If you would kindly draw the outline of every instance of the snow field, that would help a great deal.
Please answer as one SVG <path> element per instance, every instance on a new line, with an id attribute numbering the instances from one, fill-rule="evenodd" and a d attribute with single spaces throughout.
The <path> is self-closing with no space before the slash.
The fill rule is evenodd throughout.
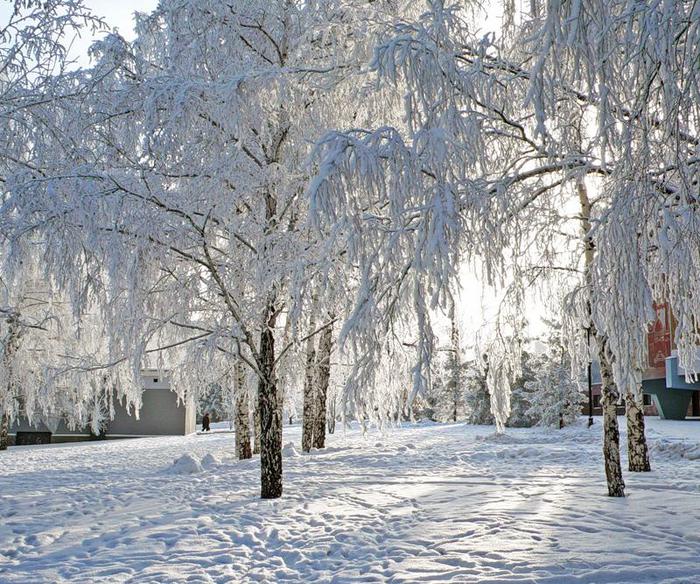
<path id="1" fill-rule="evenodd" d="M 492 428 L 455 425 L 413 425 L 363 436 L 356 428 L 330 436 L 328 449 L 304 455 L 299 450 L 299 427 L 285 428 L 285 495 L 281 500 L 263 501 L 258 498 L 259 460 L 235 461 L 232 433 L 9 449 L 3 456 L 3 488 L 0 497 L 0 583 L 56 583 L 367 582 L 656 582 L 698 582 L 700 498 L 699 463 L 679 453 L 699 448 L 697 422 L 671 423 L 651 419 L 650 424 L 654 472 L 642 475 L 625 474 L 629 498 L 606 498 L 600 450 L 600 424 L 558 430 L 510 429 L 505 437 L 494 437 Z"/>

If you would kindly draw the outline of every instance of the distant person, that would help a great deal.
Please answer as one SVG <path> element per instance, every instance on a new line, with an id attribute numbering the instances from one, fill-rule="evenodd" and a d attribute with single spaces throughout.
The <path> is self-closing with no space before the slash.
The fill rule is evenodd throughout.
<path id="1" fill-rule="evenodd" d="M 210 430 L 210 418 L 208 413 L 205 413 L 202 419 L 202 429 L 203 433 L 204 431 L 209 432 Z"/>

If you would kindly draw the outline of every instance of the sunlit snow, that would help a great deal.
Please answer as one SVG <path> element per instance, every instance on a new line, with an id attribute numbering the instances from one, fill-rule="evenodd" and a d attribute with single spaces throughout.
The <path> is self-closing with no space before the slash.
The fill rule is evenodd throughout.
<path id="1" fill-rule="evenodd" d="M 285 427 L 285 495 L 278 501 L 261 501 L 258 496 L 259 459 L 237 462 L 233 456 L 233 434 L 227 433 L 9 449 L 5 456 L 0 512 L 0 581 L 4 583 L 51 582 L 346 582 L 695 582 L 700 544 L 696 529 L 700 518 L 699 462 L 682 453 L 700 450 L 700 423 L 648 420 L 654 472 L 626 475 L 630 496 L 624 499 L 605 497 L 599 422 L 589 431 L 584 424 L 563 430 L 509 429 L 505 437 L 493 437 L 493 427 L 456 425 L 413 425 L 365 436 L 355 429 L 330 436 L 327 450 L 298 454 L 299 427 Z M 176 466 L 197 472 L 173 472 L 173 459 L 181 461 Z"/>

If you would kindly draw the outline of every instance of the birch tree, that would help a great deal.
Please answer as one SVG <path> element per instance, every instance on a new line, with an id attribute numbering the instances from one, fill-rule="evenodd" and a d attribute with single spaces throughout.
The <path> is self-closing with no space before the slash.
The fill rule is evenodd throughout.
<path id="1" fill-rule="evenodd" d="M 329 387 L 331 375 L 331 358 L 333 347 L 333 324 L 334 318 L 332 314 L 328 314 L 328 320 L 331 324 L 324 328 L 320 334 L 319 343 L 315 366 L 316 372 L 316 406 L 314 414 L 313 435 L 313 447 L 317 449 L 321 449 L 325 447 L 326 432 L 328 413 L 328 407 L 327 407 Z"/>
<path id="2" fill-rule="evenodd" d="M 128 43 L 113 33 L 93 47 L 95 66 L 62 79 L 63 84 L 91 88 L 87 96 L 46 112 L 56 132 L 37 130 L 32 137 L 38 171 L 28 169 L 14 177 L 11 201 L 13 254 L 20 258 L 27 233 L 40 234 L 46 243 L 43 259 L 78 307 L 90 296 L 102 305 L 109 328 L 111 359 L 128 359 L 134 376 L 147 356 L 159 359 L 184 379 L 187 351 L 211 359 L 215 354 L 244 362 L 258 380 L 254 444 L 261 452 L 261 497 L 276 498 L 282 494 L 282 389 L 278 386 L 282 312 L 298 320 L 308 267 L 318 252 L 306 226 L 307 206 L 302 196 L 310 170 L 305 161 L 312 141 L 330 127 L 367 115 L 370 106 L 343 108 L 340 104 L 369 95 L 371 89 L 359 81 L 379 21 L 380 7 L 352 1 L 321 3 L 167 0 L 152 14 L 138 16 L 136 41 Z"/>
<path id="3" fill-rule="evenodd" d="M 582 99 L 596 100 L 596 116 L 593 124 L 599 157 L 605 164 L 608 177 L 603 185 L 610 202 L 596 227 L 597 253 L 593 266 L 595 285 L 608 292 L 592 312 L 598 331 L 605 336 L 613 361 L 610 368 L 629 405 L 628 416 L 631 470 L 648 470 L 648 454 L 639 438 L 643 433 L 641 371 L 646 363 L 646 327 L 653 318 L 652 302 L 666 300 L 684 323 L 675 333 L 681 359 L 690 364 L 699 339 L 691 324 L 697 311 L 695 286 L 677 277 L 696 263 L 695 242 L 697 235 L 696 175 L 697 71 L 688 56 L 696 51 L 698 40 L 698 15 L 692 2 L 656 3 L 584 2 L 551 6 L 537 41 L 538 60 L 534 69 L 532 99 L 542 121 L 554 111 L 554 85 L 568 87 Z"/>
<path id="4" fill-rule="evenodd" d="M 315 327 L 315 308 L 313 301 L 309 321 L 309 335 L 306 341 L 306 359 L 303 392 L 302 433 L 302 451 L 309 452 L 313 444 L 313 437 L 315 426 L 315 418 L 317 405 L 315 397 L 317 381 L 316 350 L 316 343 L 313 334 Z"/>
<path id="5" fill-rule="evenodd" d="M 462 364 L 459 325 L 457 321 L 455 302 L 454 298 L 451 297 L 449 307 L 450 333 L 450 351 L 448 361 L 448 392 L 452 397 L 452 410 L 451 417 L 454 422 L 458 420 L 460 404 L 463 400 L 464 389 L 463 385 Z"/>
<path id="6" fill-rule="evenodd" d="M 32 159 L 30 133 L 32 129 L 26 125 L 26 114 L 41 109 L 46 103 L 55 103 L 67 97 L 55 79 L 73 66 L 69 54 L 70 43 L 81 30 L 90 29 L 94 32 L 105 27 L 104 23 L 90 13 L 81 0 L 50 0 L 42 2 L 27 0 L 12 1 L 7 20 L 0 25 L 0 161 L 0 200 L 5 203 L 11 183 L 11 176 L 18 170 L 38 171 Z M 46 387 L 37 371 L 41 364 L 32 361 L 22 347 L 24 340 L 46 330 L 48 303 L 44 299 L 30 298 L 32 291 L 26 288 L 27 282 L 34 274 L 28 264 L 24 269 L 29 273 L 22 278 L 3 277 L 0 309 L 3 325 L 0 424 L 0 449 L 6 448 L 9 425 L 17 417 L 19 404 L 25 402 L 31 414 L 36 405 L 31 396 L 36 396 L 40 387 Z M 7 257 L 4 223 L 0 222 L 3 236 L 0 246 L 0 260 L 5 261 Z M 56 396 L 45 397 L 47 412 L 54 405 Z M 22 314 L 28 303 L 31 307 L 28 315 Z M 43 307 L 36 311 L 37 302 Z M 29 346 L 36 342 L 29 339 Z"/>
<path id="7" fill-rule="evenodd" d="M 582 245 L 564 245 L 568 260 L 558 266 L 556 243 L 563 221 L 561 201 L 572 200 L 576 183 L 594 176 L 611 179 L 615 172 L 626 173 L 628 162 L 622 145 L 602 140 L 600 131 L 588 136 L 580 129 L 589 117 L 608 112 L 594 85 L 581 89 L 575 82 L 575 64 L 550 46 L 552 26 L 577 26 L 576 17 L 568 14 L 554 25 L 549 13 L 543 18 L 534 2 L 531 18 L 521 25 L 535 41 L 522 43 L 514 35 L 480 38 L 470 29 L 459 5 L 434 2 L 418 20 L 400 23 L 377 50 L 373 66 L 380 82 L 400 85 L 406 89 L 406 126 L 330 135 L 318 150 L 323 170 L 309 192 L 319 220 L 342 226 L 347 246 L 373 250 L 371 255 L 351 257 L 363 266 L 363 284 L 356 311 L 377 307 L 385 316 L 398 305 L 407 310 L 415 296 L 428 297 L 433 305 L 444 303 L 444 294 L 454 276 L 458 250 L 464 248 L 483 259 L 486 280 L 500 282 L 511 276 L 521 291 L 533 278 L 532 274 L 561 269 L 575 272 L 581 261 Z M 608 300 L 614 293 L 602 270 L 591 264 L 584 268 L 587 294 L 592 304 L 589 318 L 579 318 L 579 340 L 592 319 L 596 325 L 603 358 L 607 357 L 618 382 L 638 393 L 640 354 L 646 321 L 639 318 L 640 297 L 628 297 L 636 320 L 631 321 Z M 489 381 L 492 407 L 498 429 L 502 431 L 510 411 L 508 393 L 518 374 L 519 355 L 509 347 L 490 353 Z M 608 416 L 605 426 L 606 466 L 617 469 L 609 475 L 610 494 L 622 495 L 619 466 L 616 422 Z M 623 265 L 601 228 L 594 234 L 599 265 Z M 602 226 L 609 225 L 617 194 L 606 186 L 606 202 L 598 213 Z M 634 322 L 634 351 L 621 343 L 625 322 Z M 616 270 L 617 286 L 630 291 L 632 273 Z M 657 184 L 654 172 L 644 171 L 640 184 Z M 414 309 L 425 323 L 428 307 L 419 304 Z M 352 180 L 354 199 L 348 201 L 344 185 Z M 642 444 L 643 431 L 637 418 L 634 436 Z M 544 261 L 542 265 L 533 262 L 532 250 Z M 518 336 L 517 313 L 511 334 Z M 514 305 L 522 310 L 522 291 Z M 631 260 L 639 267 L 637 253 Z"/>

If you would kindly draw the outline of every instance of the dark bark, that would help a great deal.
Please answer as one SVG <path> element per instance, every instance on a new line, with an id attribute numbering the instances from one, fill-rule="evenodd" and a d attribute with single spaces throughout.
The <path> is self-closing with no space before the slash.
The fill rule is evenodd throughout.
<path id="1" fill-rule="evenodd" d="M 643 410 L 643 406 L 639 404 L 631 392 L 627 392 L 626 399 L 626 413 L 628 436 L 628 455 L 629 471 L 634 472 L 647 472 L 651 471 L 648 448 L 645 433 L 645 423 Z"/>
<path id="2" fill-rule="evenodd" d="M 258 400 L 260 413 L 261 479 L 261 498 L 266 499 L 282 497 L 282 429 L 281 402 L 275 379 L 274 362 L 275 357 L 274 330 L 276 315 L 275 307 L 273 301 L 268 301 L 264 326 L 260 338 L 260 375 L 258 387 Z"/>
<path id="3" fill-rule="evenodd" d="M 261 420 L 260 411 L 259 400 L 256 396 L 253 411 L 253 454 L 260 454 L 261 450 Z"/>
<path id="4" fill-rule="evenodd" d="M 334 434 L 335 430 L 336 422 L 336 403 L 335 398 L 329 402 L 327 406 L 328 410 L 327 423 L 327 428 L 328 434 Z"/>
<path id="5" fill-rule="evenodd" d="M 606 340 L 599 338 L 599 355 L 602 384 L 602 400 L 604 437 L 603 452 L 608 491 L 610 497 L 624 497 L 625 484 L 622 475 L 619 444 L 619 431 L 617 419 L 617 404 L 619 400 L 619 394 L 612 375 L 611 366 L 612 356 L 608 348 Z"/>
<path id="6" fill-rule="evenodd" d="M 313 446 L 314 440 L 313 436 L 316 414 L 316 361 L 315 336 L 309 336 L 306 342 L 306 353 L 305 378 L 303 392 L 302 433 L 302 452 L 309 452 Z M 312 335 L 315 324 L 315 319 L 312 313 L 309 324 L 309 335 Z M 312 311 L 315 309 L 312 304 Z"/>
<path id="7" fill-rule="evenodd" d="M 332 345 L 332 339 L 333 327 L 329 324 L 321 333 L 317 358 L 316 369 L 317 375 L 316 382 L 316 408 L 313 433 L 313 447 L 319 449 L 325 448 L 327 408 L 327 396 L 330 378 L 330 373 Z"/>
<path id="8" fill-rule="evenodd" d="M 9 430 L 9 416 L 3 413 L 0 419 L 0 450 L 7 450 L 9 443 L 9 436 L 8 438 Z"/>
<path id="9" fill-rule="evenodd" d="M 249 403 L 245 381 L 245 370 L 242 363 L 237 362 L 234 370 L 235 380 L 235 398 L 236 402 L 235 413 L 235 445 L 236 455 L 239 460 L 250 459 L 252 455 L 249 416 Z"/>

